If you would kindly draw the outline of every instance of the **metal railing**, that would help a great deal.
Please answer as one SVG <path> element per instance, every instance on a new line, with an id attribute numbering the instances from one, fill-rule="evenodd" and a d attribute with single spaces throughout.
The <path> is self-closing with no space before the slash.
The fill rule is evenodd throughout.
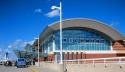
<path id="1" fill-rule="evenodd" d="M 93 64 L 100 63 L 103 64 L 101 63 L 106 64 L 110 63 L 111 65 L 111 63 L 114 64 L 125 64 L 125 57 L 111 57 L 107 58 L 94 58 L 86 59 L 82 59 L 68 60 L 63 60 L 63 63 L 66 64 Z M 44 63 L 60 63 L 60 61 L 44 61 Z"/>
<path id="2" fill-rule="evenodd" d="M 125 57 L 111 57 L 109 58 L 96 58 L 86 59 L 82 59 L 68 60 L 63 60 L 63 63 L 68 64 L 86 64 L 90 63 L 93 64 L 97 63 L 101 63 L 108 64 L 106 63 L 111 63 L 115 64 L 113 63 L 118 64 L 122 64 L 120 63 L 125 64 Z"/>

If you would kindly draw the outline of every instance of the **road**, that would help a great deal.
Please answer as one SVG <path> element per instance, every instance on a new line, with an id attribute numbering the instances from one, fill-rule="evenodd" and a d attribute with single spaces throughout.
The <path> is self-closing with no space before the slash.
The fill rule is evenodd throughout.
<path id="1" fill-rule="evenodd" d="M 33 71 L 29 68 L 22 68 L 10 67 L 0 66 L 0 72 L 31 72 Z"/>

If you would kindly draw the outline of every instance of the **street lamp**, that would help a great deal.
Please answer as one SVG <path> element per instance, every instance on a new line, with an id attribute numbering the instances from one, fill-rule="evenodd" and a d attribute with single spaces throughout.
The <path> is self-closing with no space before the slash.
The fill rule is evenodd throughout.
<path id="1" fill-rule="evenodd" d="M 62 57 L 62 0 L 60 0 L 60 7 L 54 6 L 50 7 L 52 8 L 50 9 L 57 10 L 55 9 L 60 10 L 60 64 L 63 64 Z"/>
<path id="2" fill-rule="evenodd" d="M 61 0 L 60 1 L 60 55 L 61 59 L 60 57 L 61 62 L 59 63 L 63 64 L 62 57 L 62 4 Z"/>
<path id="3" fill-rule="evenodd" d="M 40 66 L 39 55 L 39 48 L 40 50 L 39 41 L 39 35 L 38 38 L 34 38 L 37 40 L 38 47 L 37 45 L 38 49 L 38 66 Z"/>

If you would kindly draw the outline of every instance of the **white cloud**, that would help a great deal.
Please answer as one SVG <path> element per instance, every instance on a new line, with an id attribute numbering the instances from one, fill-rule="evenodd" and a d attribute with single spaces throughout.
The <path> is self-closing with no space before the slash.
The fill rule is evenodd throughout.
<path id="1" fill-rule="evenodd" d="M 114 27 L 112 26 L 116 26 L 120 24 L 118 21 L 112 21 L 110 25 L 108 26 Z"/>
<path id="2" fill-rule="evenodd" d="M 7 48 L 3 51 L 10 53 L 13 51 Z"/>
<path id="3" fill-rule="evenodd" d="M 29 41 L 24 40 L 20 39 L 18 39 L 16 40 L 10 44 L 9 43 L 8 48 L 16 49 L 23 50 L 26 45 L 27 44 L 31 44 L 32 45 L 34 41 L 35 40 Z"/>
<path id="4" fill-rule="evenodd" d="M 12 48 L 12 45 L 8 45 L 8 48 Z"/>
<path id="5" fill-rule="evenodd" d="M 0 53 L 2 51 L 1 47 L 0 49 Z"/>
<path id="6" fill-rule="evenodd" d="M 54 10 L 50 12 L 49 12 L 46 14 L 45 15 L 50 18 L 57 16 L 59 16 L 60 12 L 59 14 L 59 10 Z"/>
<path id="7" fill-rule="evenodd" d="M 35 9 L 36 14 L 37 13 L 41 13 L 42 11 L 42 9 Z"/>
<path id="8" fill-rule="evenodd" d="M 13 51 L 14 49 L 23 50 L 26 45 L 27 44 L 31 44 L 32 45 L 34 41 L 35 40 L 29 41 L 24 40 L 20 39 L 18 39 L 8 45 L 8 47 L 3 49 L 4 48 L 0 48 L 0 60 L 4 60 L 5 56 L 5 53 L 8 52 L 9 54 L 9 59 L 12 60 L 16 60 L 17 57 L 16 56 L 14 52 Z"/>
<path id="9" fill-rule="evenodd" d="M 33 44 L 35 40 L 31 40 L 33 41 L 28 41 L 27 43 L 32 45 Z"/>

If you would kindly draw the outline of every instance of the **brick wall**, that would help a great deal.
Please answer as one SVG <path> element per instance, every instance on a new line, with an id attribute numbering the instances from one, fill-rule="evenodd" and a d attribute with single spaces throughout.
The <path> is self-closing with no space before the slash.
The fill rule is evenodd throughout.
<path id="1" fill-rule="evenodd" d="M 55 59 L 55 55 L 54 54 L 50 54 L 49 56 L 48 54 L 47 60 L 50 61 L 54 61 Z"/>
<path id="2" fill-rule="evenodd" d="M 112 57 L 116 57 L 118 55 L 114 54 L 86 54 L 86 58 L 103 58 Z"/>
<path id="3" fill-rule="evenodd" d="M 124 41 L 120 40 L 116 41 L 114 41 L 112 45 L 114 51 L 115 50 L 125 50 L 125 45 Z"/>
<path id="4" fill-rule="evenodd" d="M 84 54 L 78 53 L 78 57 L 76 57 L 76 53 L 74 53 L 73 58 L 74 59 L 78 59 L 76 58 L 81 59 L 82 57 L 82 59 L 95 58 L 101 58 L 112 57 L 116 57 L 118 55 L 116 54 Z M 71 60 L 72 58 L 72 54 L 70 52 L 69 55 L 68 59 Z M 64 59 L 67 60 L 67 54 L 65 52 L 64 57 Z"/>
<path id="5" fill-rule="evenodd" d="M 74 52 L 73 55 L 73 59 L 79 59 L 83 58 L 81 59 L 95 58 L 100 58 L 113 57 L 121 56 L 125 56 L 125 53 L 121 53 L 123 54 L 119 53 L 115 54 L 116 53 L 112 54 L 86 54 L 82 53 L 82 54 L 79 52 L 77 57 L 76 52 Z M 113 41 L 112 46 L 114 51 L 120 51 L 118 50 L 125 51 L 125 44 L 123 40 L 119 40 L 117 41 Z M 50 61 L 54 61 L 55 59 L 55 55 L 54 54 L 50 54 L 47 58 L 48 59 L 44 58 L 40 59 L 40 61 L 46 61 L 44 60 Z M 71 60 L 72 58 L 72 54 L 70 51 L 69 54 L 66 54 L 69 52 L 65 52 L 64 55 L 64 60 Z M 68 57 L 66 56 L 68 55 Z"/>

